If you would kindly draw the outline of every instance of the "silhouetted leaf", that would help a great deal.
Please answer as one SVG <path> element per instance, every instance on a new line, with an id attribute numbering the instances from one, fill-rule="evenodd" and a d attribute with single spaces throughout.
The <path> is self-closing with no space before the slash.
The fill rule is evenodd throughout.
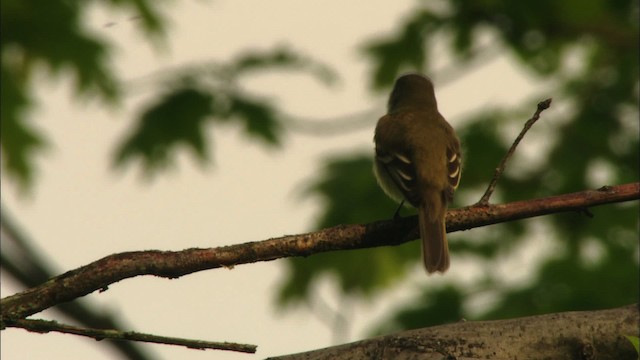
<path id="1" fill-rule="evenodd" d="M 0 3 L 0 48 L 2 55 L 2 154 L 4 167 L 9 175 L 17 179 L 22 188 L 27 190 L 33 179 L 34 159 L 44 143 L 43 137 L 26 126 L 26 117 L 35 102 L 33 80 L 41 78 L 33 76 L 34 72 L 44 70 L 48 75 L 70 77 L 77 95 L 84 97 L 95 97 L 111 105 L 120 99 L 120 91 L 110 57 L 112 49 L 106 41 L 87 28 L 83 22 L 87 16 L 87 11 L 94 2 L 44 1 L 30 0 L 7 0 Z M 165 25 L 159 14 L 157 2 L 146 0 L 112 0 L 107 3 L 111 6 L 133 9 L 141 21 L 148 37 L 160 36 Z"/>
<path id="2" fill-rule="evenodd" d="M 436 289 L 431 289 L 421 294 L 420 298 L 395 314 L 391 317 L 383 320 L 377 328 L 371 332 L 373 336 L 387 334 L 410 329 L 414 329 L 456 322 L 464 319 L 463 304 L 464 298 L 461 293 L 461 289 L 451 286 L 448 286 Z"/>
<path id="3" fill-rule="evenodd" d="M 34 176 L 33 154 L 42 149 L 46 143 L 43 136 L 34 129 L 27 125 L 25 113 L 29 106 L 28 99 L 17 84 L 15 77 L 2 66 L 1 79 L 1 90 L 3 101 L 1 108 L 0 136 L 5 170 L 10 177 L 14 178 L 23 190 L 28 190 Z"/>
<path id="4" fill-rule="evenodd" d="M 280 304 L 285 304 L 308 300 L 312 294 L 311 290 L 318 280 L 326 276 L 333 277 L 345 293 L 369 296 L 376 290 L 391 285 L 405 275 L 410 266 L 416 265 L 420 254 L 418 241 L 399 246 L 376 248 L 354 251 L 342 251 L 316 255 L 303 259 L 287 259 L 287 276 L 283 281 L 278 296 Z M 316 227 L 321 228 L 342 224 L 368 222 L 381 219 L 390 219 L 398 205 L 388 199 L 376 184 L 372 169 L 373 149 L 371 155 L 365 155 L 328 159 L 323 167 L 323 173 L 311 182 L 307 188 L 308 194 L 318 198 L 326 204 L 326 210 L 318 220 Z M 406 215 L 413 210 L 405 209 L 401 214 Z"/>
<path id="5" fill-rule="evenodd" d="M 440 19 L 434 14 L 427 10 L 419 12 L 412 18 L 408 20 L 397 36 L 386 40 L 374 41 L 363 48 L 364 53 L 378 61 L 373 71 L 373 88 L 381 88 L 392 84 L 399 73 L 411 70 L 414 71 L 421 71 L 428 67 L 429 55 L 429 40 L 428 33 L 436 30 L 441 24 Z"/>
<path id="6" fill-rule="evenodd" d="M 247 97 L 233 96 L 230 100 L 230 105 L 228 110 L 229 114 L 227 116 L 237 119 L 243 122 L 247 135 L 256 139 L 261 140 L 270 145 L 279 145 L 281 133 L 282 132 L 280 123 L 275 114 L 274 110 L 267 102 L 254 100 Z"/>
<path id="7" fill-rule="evenodd" d="M 2 2 L 1 34 L 2 48 L 22 53 L 29 61 L 22 63 L 17 63 L 3 57 L 3 63 L 10 66 L 9 71 L 21 72 L 24 76 L 33 70 L 33 66 L 46 66 L 54 75 L 66 70 L 73 74 L 76 90 L 83 95 L 98 95 L 109 102 L 115 100 L 118 94 L 115 78 L 108 62 L 109 47 L 105 41 L 87 32 L 83 32 L 79 22 L 85 8 L 64 2 L 50 1 L 23 1 L 10 0 Z"/>
<path id="8" fill-rule="evenodd" d="M 138 157 L 148 173 L 168 166 L 176 153 L 177 146 L 181 145 L 192 150 L 195 155 L 201 160 L 207 160 L 207 143 L 204 138 L 203 129 L 205 121 L 210 114 L 213 100 L 210 94 L 191 88 L 183 88 L 169 94 L 155 104 L 144 111 L 137 126 L 118 149 L 115 159 L 115 165 L 121 166 Z"/>

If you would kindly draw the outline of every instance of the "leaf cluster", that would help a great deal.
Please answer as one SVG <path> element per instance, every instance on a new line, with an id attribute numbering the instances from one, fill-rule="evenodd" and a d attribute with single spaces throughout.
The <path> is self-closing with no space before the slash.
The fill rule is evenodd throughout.
<path id="1" fill-rule="evenodd" d="M 4 169 L 25 191 L 30 189 L 36 172 L 35 158 L 44 150 L 50 139 L 30 123 L 30 115 L 37 103 L 34 93 L 36 73 L 44 73 L 53 79 L 72 77 L 75 93 L 81 97 L 94 97 L 110 105 L 120 102 L 126 93 L 111 60 L 112 45 L 83 22 L 95 2 L 69 1 L 9 0 L 2 2 L 1 21 L 2 128 L 0 141 Z M 143 107 L 129 134 L 120 143 L 114 155 L 114 166 L 122 167 L 134 160 L 139 160 L 147 175 L 153 175 L 170 165 L 181 146 L 187 147 L 202 164 L 209 159 L 208 123 L 240 122 L 247 136 L 272 146 L 279 144 L 284 133 L 280 115 L 270 100 L 242 91 L 241 80 L 250 75 L 275 69 L 306 72 L 327 84 L 335 80 L 335 74 L 327 67 L 286 47 L 281 46 L 267 51 L 248 51 L 226 63 L 212 61 L 195 66 L 183 66 L 174 71 L 166 71 L 152 79 L 154 89 L 166 89 Z M 139 26 L 139 31 L 152 43 L 163 41 L 167 24 L 160 10 L 164 3 L 156 3 L 145 0 L 111 0 L 100 5 L 135 13 L 132 18 Z"/>
<path id="2" fill-rule="evenodd" d="M 83 21 L 94 2 L 83 1 L 8 0 L 0 4 L 1 99 L 2 105 L 1 115 L 0 144 L 2 148 L 3 166 L 8 175 L 26 190 L 32 183 L 35 170 L 34 157 L 43 150 L 48 142 L 46 136 L 29 123 L 29 114 L 37 103 L 34 93 L 36 75 L 43 72 L 53 78 L 69 76 L 73 79 L 73 88 L 78 95 L 85 97 L 96 97 L 111 105 L 119 100 L 122 92 L 110 58 L 111 46 L 107 41 L 91 31 Z M 165 25 L 159 6 L 146 0 L 114 0 L 106 2 L 110 7 L 134 12 L 139 20 L 140 28 L 149 39 L 162 37 Z"/>
<path id="3" fill-rule="evenodd" d="M 467 124 L 457 130 L 464 148 L 465 166 L 455 205 L 467 205 L 479 199 L 495 168 L 513 139 L 505 135 L 505 128 L 522 126 L 539 100 L 552 96 L 568 103 L 569 110 L 559 116 L 548 110 L 523 142 L 537 141 L 534 155 L 516 153 L 499 183 L 494 202 L 522 200 L 639 180 L 638 105 L 638 3 L 633 1 L 498 1 L 457 1 L 417 5 L 394 34 L 369 41 L 363 49 L 371 62 L 373 87 L 387 89 L 404 70 L 431 73 L 436 42 L 450 41 L 450 51 L 460 69 L 481 55 L 483 34 L 491 33 L 494 45 L 515 58 L 525 70 L 552 84 L 551 89 L 532 100 L 512 109 L 499 108 L 483 109 L 465 119 L 448 119 L 453 123 Z M 472 284 L 453 281 L 445 285 L 422 288 L 411 303 L 400 306 L 376 327 L 375 333 L 420 327 L 467 318 L 501 318 L 568 310 L 607 308 L 638 301 L 638 289 L 627 284 L 638 284 L 638 207 L 629 205 L 592 209 L 593 218 L 580 214 L 563 214 L 532 221 L 515 222 L 452 235 L 450 245 L 454 266 L 464 266 L 474 272 Z M 283 284 L 279 298 L 281 304 L 312 303 L 314 283 L 328 275 L 341 285 L 342 296 L 368 298 L 385 291 L 393 291 L 399 280 L 417 265 L 419 251 L 415 243 L 400 247 L 314 256 L 310 259 L 288 261 L 288 278 Z M 393 214 L 394 207 L 383 198 L 371 175 L 371 153 L 327 159 L 324 174 L 309 188 L 328 205 L 316 223 L 318 227 L 388 218 Z M 535 257 L 542 252 L 543 258 L 528 268 L 528 279 L 515 284 L 498 270 L 511 259 Z"/>
<path id="4" fill-rule="evenodd" d="M 146 106 L 142 111 L 137 121 L 137 125 L 118 147 L 115 157 L 115 165 L 121 167 L 138 158 L 149 176 L 171 165 L 180 145 L 190 149 L 195 157 L 203 164 L 210 160 L 210 139 L 205 138 L 209 129 L 208 125 L 214 126 L 235 121 L 242 125 L 243 132 L 249 139 L 258 141 L 269 146 L 280 146 L 284 131 L 282 116 L 275 105 L 267 98 L 248 93 L 241 88 L 243 79 L 253 74 L 278 69 L 306 72 L 327 84 L 332 82 L 336 76 L 326 66 L 303 56 L 286 47 L 280 47 L 267 51 L 250 51 L 226 63 L 212 61 L 201 65 L 183 68 L 162 77 L 160 86 L 169 90 L 165 93 L 160 95 L 156 101 Z"/>

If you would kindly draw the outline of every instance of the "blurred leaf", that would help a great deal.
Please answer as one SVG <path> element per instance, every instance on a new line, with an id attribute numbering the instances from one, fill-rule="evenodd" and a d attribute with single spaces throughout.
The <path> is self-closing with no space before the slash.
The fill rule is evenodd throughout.
<path id="1" fill-rule="evenodd" d="M 437 289 L 431 289 L 422 293 L 420 298 L 410 304 L 405 308 L 394 314 L 388 319 L 384 319 L 378 327 L 370 333 L 373 336 L 387 334 L 410 329 L 416 329 L 425 327 L 457 322 L 464 318 L 463 305 L 464 298 L 461 294 L 460 289 L 449 286 Z"/>
<path id="2" fill-rule="evenodd" d="M 176 149 L 180 144 L 191 149 L 200 160 L 206 160 L 208 155 L 207 144 L 204 138 L 203 129 L 204 122 L 210 114 L 213 100 L 210 94 L 191 88 L 182 88 L 167 95 L 144 111 L 137 126 L 118 149 L 115 158 L 115 166 L 121 166 L 138 157 L 149 174 L 170 164 L 172 159 L 176 154 Z"/>
<path id="3" fill-rule="evenodd" d="M 3 157 L 3 165 L 8 175 L 17 181 L 23 190 L 27 190 L 33 180 L 34 168 L 32 161 L 33 154 L 45 147 L 45 141 L 42 135 L 27 125 L 24 114 L 29 107 L 28 99 L 20 87 L 16 86 L 16 78 L 2 66 L 1 79 L 1 91 L 3 99 L 1 108 L 0 139 Z"/>
<path id="4" fill-rule="evenodd" d="M 378 219 L 391 218 L 397 206 L 395 202 L 387 198 L 377 185 L 373 172 L 373 148 L 370 154 L 356 154 L 345 158 L 335 157 L 327 159 L 322 166 L 323 170 L 322 175 L 309 184 L 304 195 L 309 195 L 319 197 L 327 203 L 327 211 L 318 219 L 317 228 L 323 228 L 345 223 L 359 223 Z"/>
<path id="5" fill-rule="evenodd" d="M 335 74 L 326 66 L 289 49 L 281 47 L 266 51 L 254 51 L 248 52 L 227 63 L 210 62 L 204 65 L 185 67 L 172 72 L 163 73 L 159 81 L 169 88 L 179 87 L 174 93 L 167 96 L 151 108 L 161 108 L 163 113 L 174 114 L 184 113 L 182 102 L 175 99 L 181 99 L 182 88 L 196 89 L 202 97 L 211 97 L 207 101 L 207 105 L 194 110 L 190 116 L 211 118 L 214 124 L 237 122 L 241 123 L 244 129 L 243 134 L 251 140 L 258 140 L 267 145 L 276 146 L 281 144 L 284 131 L 280 114 L 275 106 L 267 99 L 242 90 L 241 76 L 257 72 L 264 72 L 277 68 L 307 72 L 319 79 L 328 83 L 335 79 Z M 149 135 L 145 136 L 144 151 L 130 145 L 127 149 L 120 149 L 116 158 L 116 164 L 121 165 L 131 154 L 141 154 L 148 170 L 159 170 L 164 167 L 173 150 L 167 146 L 167 138 Z M 204 149 L 203 139 L 199 136 L 182 137 L 183 142 L 196 141 L 192 146 L 197 150 L 195 155 L 200 155 L 200 160 L 206 159 L 198 149 Z M 178 122 L 167 122 L 165 130 L 167 134 L 172 133 L 170 126 L 183 126 Z M 148 127 L 139 127 L 138 136 L 143 136 Z M 173 110 L 173 106 L 180 107 Z M 142 123 L 147 121 L 141 118 Z"/>
<path id="6" fill-rule="evenodd" d="M 95 97 L 109 104 L 117 103 L 121 96 L 117 77 L 110 61 L 112 50 L 107 42 L 85 26 L 83 22 L 87 18 L 88 5 L 95 2 L 24 0 L 7 0 L 0 3 L 0 46 L 2 65 L 2 154 L 4 167 L 9 175 L 16 179 L 24 190 L 28 190 L 33 180 L 36 154 L 43 148 L 45 138 L 28 127 L 26 116 L 36 102 L 34 98 L 34 73 L 43 70 L 49 75 L 71 77 L 77 95 L 85 97 Z M 111 0 L 110 5 L 133 9 L 138 15 L 148 36 L 161 36 L 165 24 L 158 13 L 159 3 L 146 0 Z"/>
<path id="7" fill-rule="evenodd" d="M 331 276 L 345 293 L 367 296 L 372 294 L 374 290 L 391 285 L 406 274 L 409 267 L 415 265 L 420 253 L 418 241 L 395 247 L 376 248 L 354 251 L 342 251 L 316 255 L 303 259 L 287 259 L 287 276 L 280 287 L 278 298 L 281 305 L 308 300 L 312 294 L 311 289 L 316 282 L 325 276 Z M 322 174 L 308 186 L 306 194 L 318 197 L 327 204 L 327 210 L 318 220 L 317 229 L 341 224 L 369 222 L 378 219 L 392 218 L 397 205 L 386 197 L 376 184 L 372 170 L 372 155 L 361 155 L 344 158 L 335 158 L 327 160 Z M 402 215 L 406 215 L 410 210 L 405 210 Z"/>
<path id="8" fill-rule="evenodd" d="M 476 115 L 466 123 L 470 124 L 457 131 L 462 145 L 464 185 L 460 190 L 481 188 L 484 190 L 493 176 L 493 171 L 507 151 L 508 147 L 500 136 L 498 132 L 500 125 L 504 124 L 505 118 L 505 114 L 495 110 L 481 113 Z"/>
<path id="9" fill-rule="evenodd" d="M 414 17 L 409 19 L 396 37 L 389 38 L 388 40 L 381 40 L 375 41 L 365 46 L 362 50 L 365 54 L 378 60 L 373 72 L 373 88 L 382 88 L 393 83 L 399 73 L 410 70 L 415 71 L 421 71 L 428 67 L 429 53 L 429 40 L 428 33 L 436 31 L 441 24 L 440 19 L 434 14 L 427 10 L 418 12 Z"/>
<path id="10" fill-rule="evenodd" d="M 639 295 L 637 286 L 622 286 L 622 284 L 637 284 L 640 279 L 634 257 L 638 250 L 637 240 L 631 236 L 624 238 L 609 238 L 604 244 L 600 260 L 591 260 L 569 250 L 565 254 L 549 260 L 544 264 L 535 282 L 518 289 L 510 289 L 505 292 L 501 300 L 493 306 L 491 310 L 479 317 L 485 319 L 505 318 L 562 311 L 588 310 L 602 308 L 611 308 L 637 302 Z"/>
<path id="11" fill-rule="evenodd" d="M 114 101 L 119 95 L 112 69 L 108 63 L 110 48 L 105 41 L 86 31 L 79 23 L 85 8 L 68 2 L 28 0 L 24 1 L 8 0 L 2 2 L 1 21 L 1 38 L 3 53 L 2 62 L 8 66 L 10 71 L 25 74 L 25 81 L 36 66 L 45 66 L 53 74 L 59 74 L 63 69 L 74 75 L 76 91 L 83 95 L 97 95 L 108 101 Z M 5 56 L 4 50 L 10 50 L 9 56 Z M 21 56 L 23 61 L 14 61 Z"/>
<path id="12" fill-rule="evenodd" d="M 148 175 L 153 175 L 158 171 L 164 169 L 171 163 L 179 144 L 192 149 L 198 160 L 202 162 L 208 160 L 208 149 L 204 134 L 204 125 L 206 120 L 216 123 L 239 121 L 244 125 L 245 132 L 249 137 L 260 140 L 269 145 L 279 145 L 282 132 L 281 125 L 273 107 L 265 100 L 254 99 L 247 94 L 229 91 L 225 88 L 207 88 L 200 85 L 202 79 L 187 75 L 177 83 L 181 85 L 147 108 L 140 117 L 138 126 L 123 144 L 118 149 L 114 159 L 115 166 L 122 166 L 136 157 L 142 161 Z"/>
<path id="13" fill-rule="evenodd" d="M 246 96 L 232 96 L 230 100 L 230 105 L 227 117 L 235 117 L 244 123 L 246 132 L 250 137 L 261 140 L 267 144 L 272 145 L 278 145 L 280 142 L 280 138 L 282 131 L 279 121 L 275 114 L 275 110 L 266 102 L 253 100 Z"/>
<path id="14" fill-rule="evenodd" d="M 453 61 L 468 61 L 478 55 L 477 48 L 486 46 L 487 34 L 525 68 L 551 84 L 544 92 L 564 101 L 561 115 L 546 111 L 542 118 L 560 121 L 546 126 L 538 124 L 524 141 L 542 140 L 545 146 L 544 155 L 534 167 L 514 157 L 499 182 L 493 201 L 506 202 L 579 191 L 593 186 L 594 179 L 606 179 L 604 185 L 637 181 L 640 176 L 639 136 L 637 123 L 639 94 L 638 3 L 630 0 L 610 1 L 598 0 L 558 2 L 508 1 L 471 2 L 456 0 L 444 6 L 428 3 L 417 5 L 395 34 L 368 41 L 364 49 L 372 64 L 372 79 L 375 88 L 391 85 L 399 73 L 407 70 L 429 72 L 429 65 L 435 56 L 429 45 L 451 38 Z M 495 299 L 479 317 L 484 318 L 512 317 L 566 310 L 594 309 L 618 306 L 638 301 L 638 288 L 630 290 L 628 284 L 638 284 L 637 241 L 639 209 L 636 203 L 592 208 L 594 220 L 577 213 L 556 214 L 533 221 L 523 220 L 457 234 L 450 244 L 453 259 L 462 253 L 478 261 L 467 265 L 486 272 L 481 285 L 460 287 L 453 284 L 447 287 L 454 308 L 445 308 L 429 300 L 440 295 L 440 289 L 426 288 L 423 295 L 413 303 L 389 313 L 391 323 L 381 331 L 390 331 L 429 325 L 425 318 L 443 322 L 467 314 L 466 304 L 482 292 L 490 292 Z M 481 196 L 495 169 L 513 139 L 504 139 L 504 127 L 518 121 L 520 128 L 527 117 L 514 116 L 514 109 L 486 109 L 465 121 L 466 127 L 457 129 L 463 148 L 464 165 L 461 186 L 455 198 L 466 200 Z M 336 181 L 312 187 L 315 195 L 321 195 L 327 206 L 321 217 L 320 226 L 351 222 L 354 214 L 368 211 L 373 207 L 366 201 L 356 202 L 361 209 L 352 208 L 349 194 L 331 190 L 351 181 L 350 169 L 336 167 L 332 176 Z M 529 279 L 515 287 L 503 285 L 507 275 L 485 270 L 494 268 L 507 258 L 519 256 L 541 238 L 553 244 L 554 252 L 536 264 Z M 356 275 L 337 270 L 331 273 L 340 284 L 361 281 L 363 285 L 342 286 L 343 296 L 367 296 L 392 287 L 393 283 L 375 279 L 352 268 Z M 299 278 L 304 284 L 287 284 L 301 300 L 309 296 L 314 277 L 333 268 L 332 259 L 313 256 L 289 267 L 291 272 L 299 271 L 308 275 Z M 515 109 L 530 114 L 534 107 L 528 102 Z M 367 269 L 382 266 L 369 261 Z M 362 265 L 355 254 L 351 261 Z M 369 222 L 378 218 L 369 213 Z M 540 226 L 550 230 L 540 234 Z M 409 253 L 403 262 L 412 259 Z"/>

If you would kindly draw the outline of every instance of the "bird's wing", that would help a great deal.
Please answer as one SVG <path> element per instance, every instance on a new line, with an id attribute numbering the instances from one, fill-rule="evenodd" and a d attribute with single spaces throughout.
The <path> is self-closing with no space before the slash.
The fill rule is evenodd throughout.
<path id="1" fill-rule="evenodd" d="M 453 195 L 459 184 L 461 176 L 461 168 L 462 160 L 460 151 L 460 147 L 458 141 L 454 139 L 454 141 L 447 148 L 447 153 L 448 181 L 447 196 L 450 202 L 453 198 Z"/>
<path id="2" fill-rule="evenodd" d="M 415 206 L 419 201 L 419 195 L 417 191 L 416 180 L 416 174 L 413 162 L 409 155 L 397 152 L 388 151 L 380 147 L 376 147 L 376 159 L 382 166 L 382 168 L 393 182 L 398 190 L 402 193 L 405 199 Z"/>

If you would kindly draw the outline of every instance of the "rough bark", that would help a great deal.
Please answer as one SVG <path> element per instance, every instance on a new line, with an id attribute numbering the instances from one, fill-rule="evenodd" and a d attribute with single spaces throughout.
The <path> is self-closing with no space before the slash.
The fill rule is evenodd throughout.
<path id="1" fill-rule="evenodd" d="M 624 335 L 638 336 L 639 322 L 638 303 L 628 306 L 607 310 L 557 313 L 506 320 L 488 321 L 462 321 L 457 323 L 407 331 L 314 351 L 271 358 L 273 360 L 397 359 L 449 360 L 478 359 L 548 359 L 569 360 L 586 359 L 611 360 L 638 359 L 638 354 Z"/>

